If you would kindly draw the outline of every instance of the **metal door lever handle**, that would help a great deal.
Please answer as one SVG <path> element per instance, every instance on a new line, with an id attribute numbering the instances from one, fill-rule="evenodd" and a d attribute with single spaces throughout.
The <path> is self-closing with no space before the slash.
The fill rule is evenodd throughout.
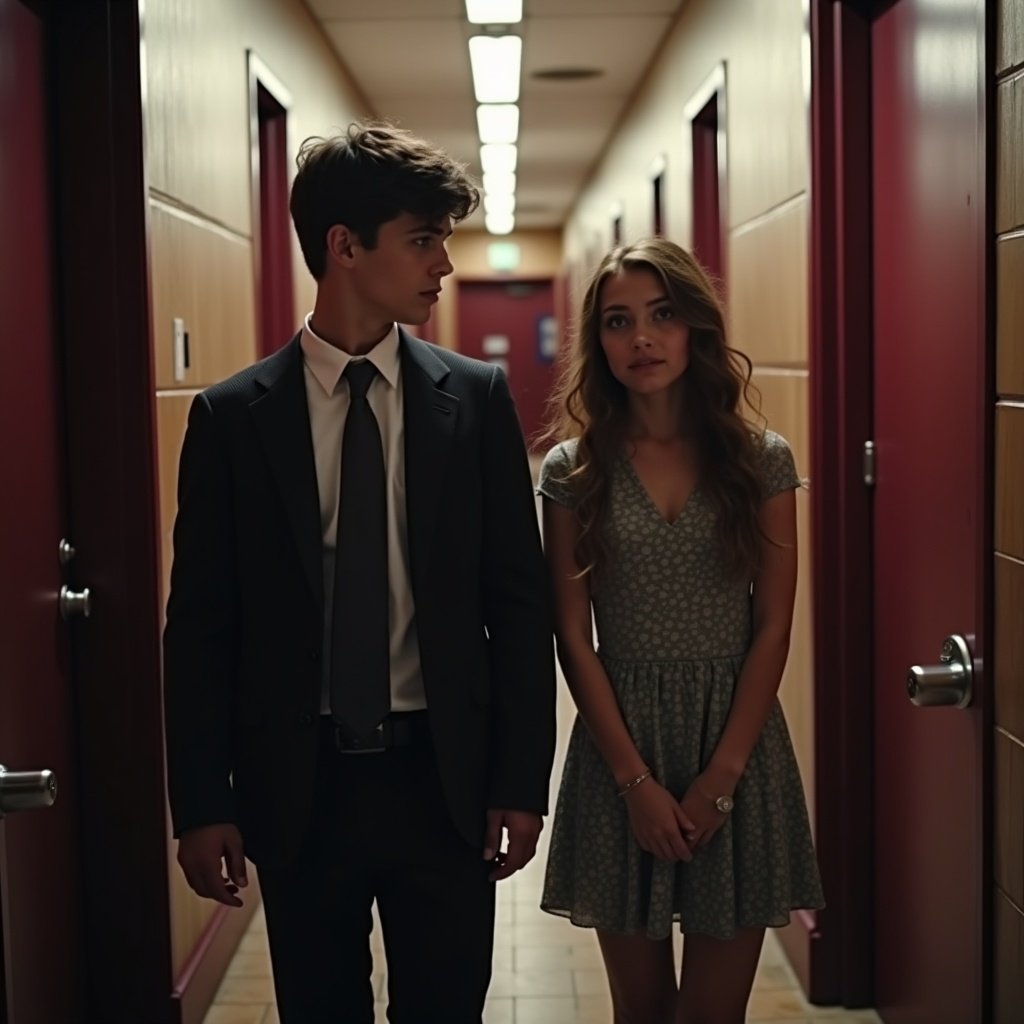
<path id="1" fill-rule="evenodd" d="M 961 709 L 967 707 L 972 700 L 973 674 L 973 662 L 966 639 L 960 635 L 951 635 L 944 640 L 938 665 L 923 666 L 915 665 L 909 669 L 906 685 L 909 699 L 917 706 L 954 706 Z"/>
<path id="2" fill-rule="evenodd" d="M 21 772 L 8 771 L 5 766 L 0 765 L 0 818 L 13 811 L 40 809 L 48 807 L 54 803 L 57 792 L 57 780 L 55 774 L 49 770 Z"/>

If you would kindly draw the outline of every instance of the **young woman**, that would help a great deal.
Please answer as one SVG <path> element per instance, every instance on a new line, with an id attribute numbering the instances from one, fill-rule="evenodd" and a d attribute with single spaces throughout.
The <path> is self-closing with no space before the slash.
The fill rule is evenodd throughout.
<path id="1" fill-rule="evenodd" d="M 694 258 L 673 243 L 653 238 L 609 253 L 587 287 L 576 339 L 556 397 L 558 445 L 547 454 L 541 473 L 546 549 L 556 591 L 558 655 L 579 712 L 572 735 L 556 811 L 542 907 L 597 932 L 609 979 L 617 1024 L 742 1024 L 766 928 L 786 925 L 791 909 L 823 906 L 800 778 L 777 694 L 788 651 L 797 569 L 795 495 L 799 482 L 788 443 L 774 432 L 754 430 L 740 412 L 748 390 L 751 362 L 726 344 L 722 312 L 710 282 Z M 677 983 L 671 938 L 674 920 L 685 934 L 682 975 Z M 592 614 L 600 645 L 593 647 Z"/>

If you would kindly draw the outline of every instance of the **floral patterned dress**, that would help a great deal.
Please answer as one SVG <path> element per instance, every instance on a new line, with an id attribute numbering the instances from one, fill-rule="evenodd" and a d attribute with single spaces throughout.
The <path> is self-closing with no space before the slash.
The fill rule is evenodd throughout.
<path id="1" fill-rule="evenodd" d="M 554 818 L 542 908 L 582 926 L 665 938 L 676 921 L 683 930 L 728 939 L 738 927 L 786 925 L 792 909 L 824 906 L 800 777 L 781 707 L 776 700 L 735 794 L 735 808 L 709 844 L 697 850 L 691 863 L 666 863 L 643 851 L 633 837 L 624 801 L 617 796 L 615 780 L 578 716 L 574 723 Z M 667 522 L 648 496 L 625 453 L 614 469 L 608 527 L 609 561 L 601 586 L 592 598 L 600 656 L 632 738 L 656 779 L 680 798 L 711 757 L 729 714 L 735 685 L 752 637 L 750 583 L 729 576 L 716 539 L 714 509 L 697 485 L 674 523 Z M 782 437 L 769 431 L 758 441 L 765 498 L 800 485 L 790 448 Z M 572 508 L 574 494 L 565 479 L 574 466 L 575 441 L 553 447 L 543 463 L 538 490 L 545 497 Z"/>

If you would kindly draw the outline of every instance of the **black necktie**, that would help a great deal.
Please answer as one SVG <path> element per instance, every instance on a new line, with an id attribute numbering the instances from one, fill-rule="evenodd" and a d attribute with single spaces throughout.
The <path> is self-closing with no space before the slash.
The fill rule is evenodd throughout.
<path id="1" fill-rule="evenodd" d="M 350 362 L 345 371 L 351 400 L 343 435 L 334 589 L 331 677 L 331 709 L 333 718 L 361 737 L 370 734 L 390 711 L 390 649 L 386 479 L 382 443 L 378 424 L 366 396 L 377 371 L 371 361 Z"/>

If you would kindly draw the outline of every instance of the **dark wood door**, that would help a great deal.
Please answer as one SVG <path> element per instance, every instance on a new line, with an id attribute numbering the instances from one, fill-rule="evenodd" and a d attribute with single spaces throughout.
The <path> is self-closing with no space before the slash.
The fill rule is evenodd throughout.
<path id="1" fill-rule="evenodd" d="M 523 430 L 531 449 L 543 428 L 553 377 L 553 369 L 560 331 L 554 316 L 554 289 L 552 280 L 526 281 L 460 282 L 458 286 L 459 348 L 465 355 L 499 363 L 506 371 Z"/>
<path id="2" fill-rule="evenodd" d="M 11 771 L 50 769 L 58 776 L 57 800 L 50 809 L 14 811 L 0 822 L 0 898 L 2 906 L 4 1008 L 6 1024 L 52 1024 L 82 1020 L 81 948 L 76 817 L 77 792 L 73 751 L 69 627 L 58 614 L 58 594 L 64 578 L 57 548 L 65 532 L 64 471 L 59 358 L 55 338 L 51 202 L 48 182 L 45 32 L 38 16 L 17 0 L 0 0 L 0 175 L 0 287 L 4 371 L 0 376 L 0 484 L 3 490 L 3 527 L 0 532 L 0 761 Z"/>
<path id="3" fill-rule="evenodd" d="M 944 638 L 955 633 L 967 636 L 976 659 L 983 653 L 987 570 L 987 388 L 985 192 L 984 4 L 970 0 L 899 0 L 872 23 L 872 90 L 874 230 L 874 438 L 878 454 L 874 514 L 876 1003 L 887 1024 L 973 1024 L 983 1019 L 984 766 L 983 693 L 968 707 L 915 707 L 904 685 L 910 665 L 937 665 Z"/>

